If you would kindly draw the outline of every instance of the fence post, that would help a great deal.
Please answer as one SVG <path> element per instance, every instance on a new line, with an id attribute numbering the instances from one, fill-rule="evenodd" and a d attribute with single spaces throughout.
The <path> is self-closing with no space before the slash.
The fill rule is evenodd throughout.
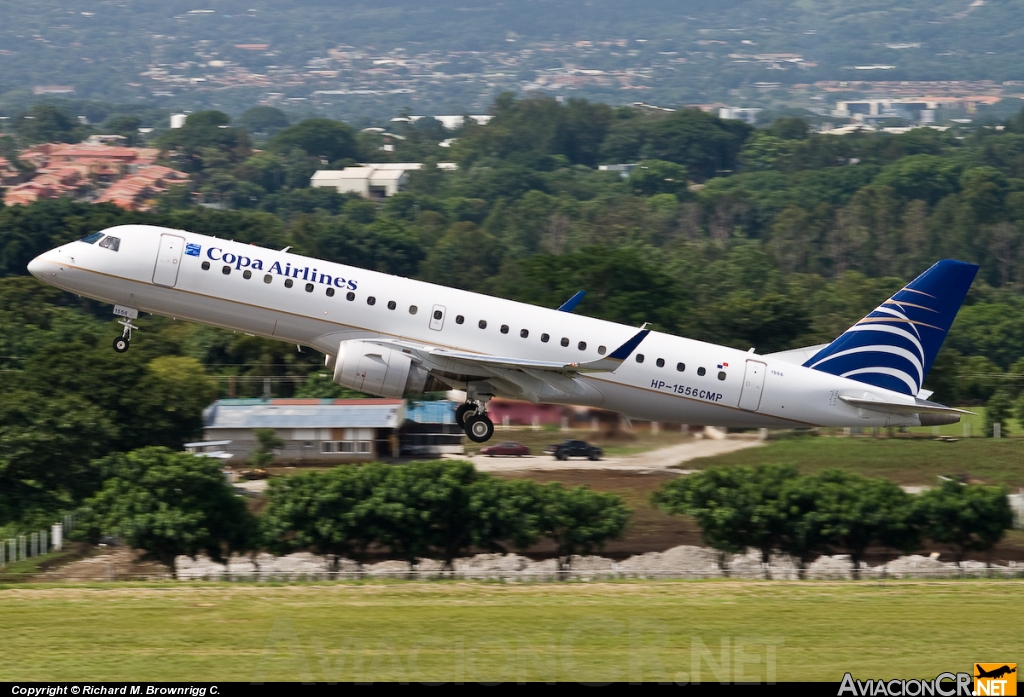
<path id="1" fill-rule="evenodd" d="M 30 554 L 31 557 L 35 557 L 39 556 L 39 536 L 38 532 L 32 532 L 29 534 Z"/>
<path id="2" fill-rule="evenodd" d="M 1001 439 L 1001 423 L 997 422 L 993 424 L 993 439 Z"/>
<path id="3" fill-rule="evenodd" d="M 964 421 L 963 424 L 963 438 L 971 438 L 971 426 L 970 422 Z"/>
<path id="4" fill-rule="evenodd" d="M 16 543 L 18 542 L 12 538 L 8 540 L 9 553 L 9 557 L 10 563 L 18 562 L 17 550 Z"/>
<path id="5" fill-rule="evenodd" d="M 55 523 L 51 529 L 51 538 L 53 551 L 58 552 L 62 551 L 63 543 L 63 527 L 61 523 Z"/>
<path id="6" fill-rule="evenodd" d="M 47 531 L 44 529 L 39 532 L 40 546 L 40 551 L 41 555 L 47 555 Z"/>
<path id="7" fill-rule="evenodd" d="M 27 540 L 25 535 L 19 535 L 18 538 L 19 555 L 19 559 L 24 560 L 27 558 Z"/>
<path id="8" fill-rule="evenodd" d="M 6 545 L 0 540 L 0 568 L 6 567 Z"/>

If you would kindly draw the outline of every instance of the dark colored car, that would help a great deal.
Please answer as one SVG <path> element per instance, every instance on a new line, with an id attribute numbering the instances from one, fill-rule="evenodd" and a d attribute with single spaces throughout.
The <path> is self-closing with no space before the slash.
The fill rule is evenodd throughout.
<path id="1" fill-rule="evenodd" d="M 480 450 L 480 454 L 490 456 L 518 456 L 530 455 L 530 449 L 525 445 L 515 442 L 504 442 L 496 445 L 484 447 Z"/>
<path id="2" fill-rule="evenodd" d="M 581 440 L 567 440 L 562 443 L 548 446 L 544 452 L 552 455 L 559 460 L 566 460 L 571 457 L 585 457 L 591 460 L 598 460 L 603 456 L 603 451 L 598 447 Z"/>

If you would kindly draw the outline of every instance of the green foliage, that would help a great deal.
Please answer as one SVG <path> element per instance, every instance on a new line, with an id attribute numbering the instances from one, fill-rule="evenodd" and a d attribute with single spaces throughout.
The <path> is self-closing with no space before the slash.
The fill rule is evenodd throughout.
<path id="1" fill-rule="evenodd" d="M 570 568 L 572 555 L 586 555 L 602 549 L 605 542 L 619 538 L 629 525 L 631 512 L 617 495 L 601 492 L 595 492 L 584 486 L 567 489 L 554 482 L 541 488 L 539 494 L 540 504 L 537 509 L 537 529 L 541 536 L 548 538 L 554 543 L 562 568 Z"/>
<path id="2" fill-rule="evenodd" d="M 85 524 L 93 536 L 104 534 L 116 535 L 134 548 L 145 550 L 148 556 L 159 561 L 175 571 L 175 559 L 179 554 L 194 557 L 202 552 L 218 562 L 231 553 L 248 550 L 252 542 L 255 522 L 248 513 L 244 503 L 227 483 L 216 461 L 166 449 L 152 447 L 107 457 L 97 464 L 106 473 L 103 488 L 87 502 L 88 518 Z"/>
<path id="3" fill-rule="evenodd" d="M 985 404 L 985 436 L 994 437 L 994 425 L 999 422 L 1001 434 L 1004 437 L 1010 434 L 1009 422 L 1012 417 L 1013 403 L 1010 393 L 1005 389 L 998 389 Z"/>
<path id="4" fill-rule="evenodd" d="M 924 520 L 922 534 L 935 542 L 952 545 L 956 551 L 956 559 L 960 562 L 970 551 L 987 552 L 1002 539 L 1007 529 L 1012 526 L 1013 518 L 1007 499 L 1007 489 L 1003 487 L 992 487 L 980 485 L 962 485 L 956 481 L 946 480 L 938 488 L 925 491 L 917 497 L 916 512 Z"/>
<path id="5" fill-rule="evenodd" d="M 177 163 L 190 171 L 200 171 L 205 168 L 210 168 L 210 162 L 204 162 L 204 153 L 207 160 L 215 153 L 225 158 L 227 162 L 237 162 L 246 158 L 250 152 L 250 144 L 248 136 L 243 129 L 230 127 L 230 118 L 222 112 L 210 110 L 191 113 L 182 128 L 168 130 L 157 138 L 156 143 L 161 149 L 177 151 L 181 155 Z"/>
<path id="6" fill-rule="evenodd" d="M 249 109 L 236 119 L 236 124 L 252 133 L 266 134 L 271 135 L 289 126 L 290 121 L 287 115 L 277 108 L 266 106 L 257 106 Z"/>
<path id="7" fill-rule="evenodd" d="M 772 550 L 781 550 L 802 558 L 814 550 L 819 543 L 816 530 L 803 524 L 814 502 L 806 493 L 807 489 L 794 468 L 782 465 L 764 465 L 756 467 L 712 468 L 670 482 L 652 496 L 652 501 L 668 513 L 691 515 L 701 527 L 703 540 L 711 546 L 726 552 L 743 553 L 750 546 L 760 551 L 763 563 L 768 563 Z"/>
<path id="8" fill-rule="evenodd" d="M 377 464 L 337 467 L 325 473 L 306 473 L 270 482 L 267 509 L 261 520 L 267 545 L 278 551 L 308 549 L 335 556 L 364 560 L 370 547 L 383 546 L 395 557 L 413 563 L 421 557 L 439 558 L 450 568 L 453 560 L 475 549 L 504 552 L 509 545 L 523 550 L 542 536 L 553 540 L 564 565 L 572 554 L 586 554 L 601 548 L 605 540 L 617 538 L 628 524 L 630 512 L 617 496 L 592 491 L 582 486 L 567 491 L 557 484 L 542 486 L 523 480 L 506 481 L 476 471 L 469 462 L 432 461 L 396 466 Z"/>
<path id="9" fill-rule="evenodd" d="M 669 162 L 657 160 L 648 160 L 640 163 L 630 174 L 628 181 L 634 192 L 644 196 L 652 196 L 658 194 L 677 194 L 686 191 L 687 179 L 687 172 L 685 167 Z"/>
<path id="10" fill-rule="evenodd" d="M 0 525 L 10 522 L 32 522 L 50 512 L 69 508 L 98 488 L 102 481 L 102 474 L 90 461 L 105 454 L 114 441 L 115 429 L 107 414 L 75 394 L 47 397 L 23 389 L 6 392 L 0 391 Z"/>
<path id="11" fill-rule="evenodd" d="M 67 113 L 52 104 L 37 104 L 30 110 L 16 116 L 13 122 L 14 131 L 22 141 L 28 144 L 35 144 L 53 142 L 75 143 L 84 139 L 89 134 L 89 129 L 83 126 Z"/>
<path id="12" fill-rule="evenodd" d="M 278 133 L 269 141 L 269 148 L 276 153 L 286 153 L 296 148 L 313 157 L 322 158 L 331 163 L 356 157 L 356 142 L 352 130 L 344 124 L 327 119 L 315 118 L 305 120 Z"/>
<path id="13" fill-rule="evenodd" d="M 864 477 L 836 469 L 826 471 L 806 480 L 810 486 L 808 494 L 813 500 L 813 511 L 808 515 L 807 526 L 814 530 L 815 537 L 828 547 L 849 553 L 856 569 L 869 546 L 876 544 L 909 553 L 916 549 L 919 539 L 912 504 L 912 498 L 895 483 L 885 479 Z"/>
<path id="14" fill-rule="evenodd" d="M 252 467 L 257 468 L 263 468 L 269 466 L 273 461 L 275 455 L 274 451 L 285 446 L 285 442 L 277 434 L 275 430 L 271 428 L 257 428 L 252 431 L 257 440 L 257 446 L 252 452 L 247 463 Z"/>

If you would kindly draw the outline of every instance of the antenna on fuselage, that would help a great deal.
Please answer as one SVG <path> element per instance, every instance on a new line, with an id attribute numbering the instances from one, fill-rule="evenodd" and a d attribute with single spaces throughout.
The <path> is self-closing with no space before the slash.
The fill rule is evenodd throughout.
<path id="1" fill-rule="evenodd" d="M 282 253 L 285 253 L 289 251 L 292 247 L 290 244 L 281 250 Z"/>

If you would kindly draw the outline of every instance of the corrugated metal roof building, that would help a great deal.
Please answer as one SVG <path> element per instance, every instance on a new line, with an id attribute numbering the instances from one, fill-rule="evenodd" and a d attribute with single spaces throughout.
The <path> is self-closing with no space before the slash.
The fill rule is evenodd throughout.
<path id="1" fill-rule="evenodd" d="M 404 399 L 222 399 L 204 409 L 204 438 L 208 441 L 231 441 L 223 450 L 245 461 L 258 446 L 255 429 L 272 428 L 285 445 L 276 452 L 275 462 L 282 464 L 330 464 L 367 461 L 404 454 L 424 455 L 463 451 L 460 428 L 452 432 L 449 424 L 454 424 L 454 405 L 450 402 L 421 402 L 407 410 Z M 426 438 L 426 434 L 433 436 L 444 434 L 446 438 Z M 418 447 L 405 448 L 405 440 Z"/>

